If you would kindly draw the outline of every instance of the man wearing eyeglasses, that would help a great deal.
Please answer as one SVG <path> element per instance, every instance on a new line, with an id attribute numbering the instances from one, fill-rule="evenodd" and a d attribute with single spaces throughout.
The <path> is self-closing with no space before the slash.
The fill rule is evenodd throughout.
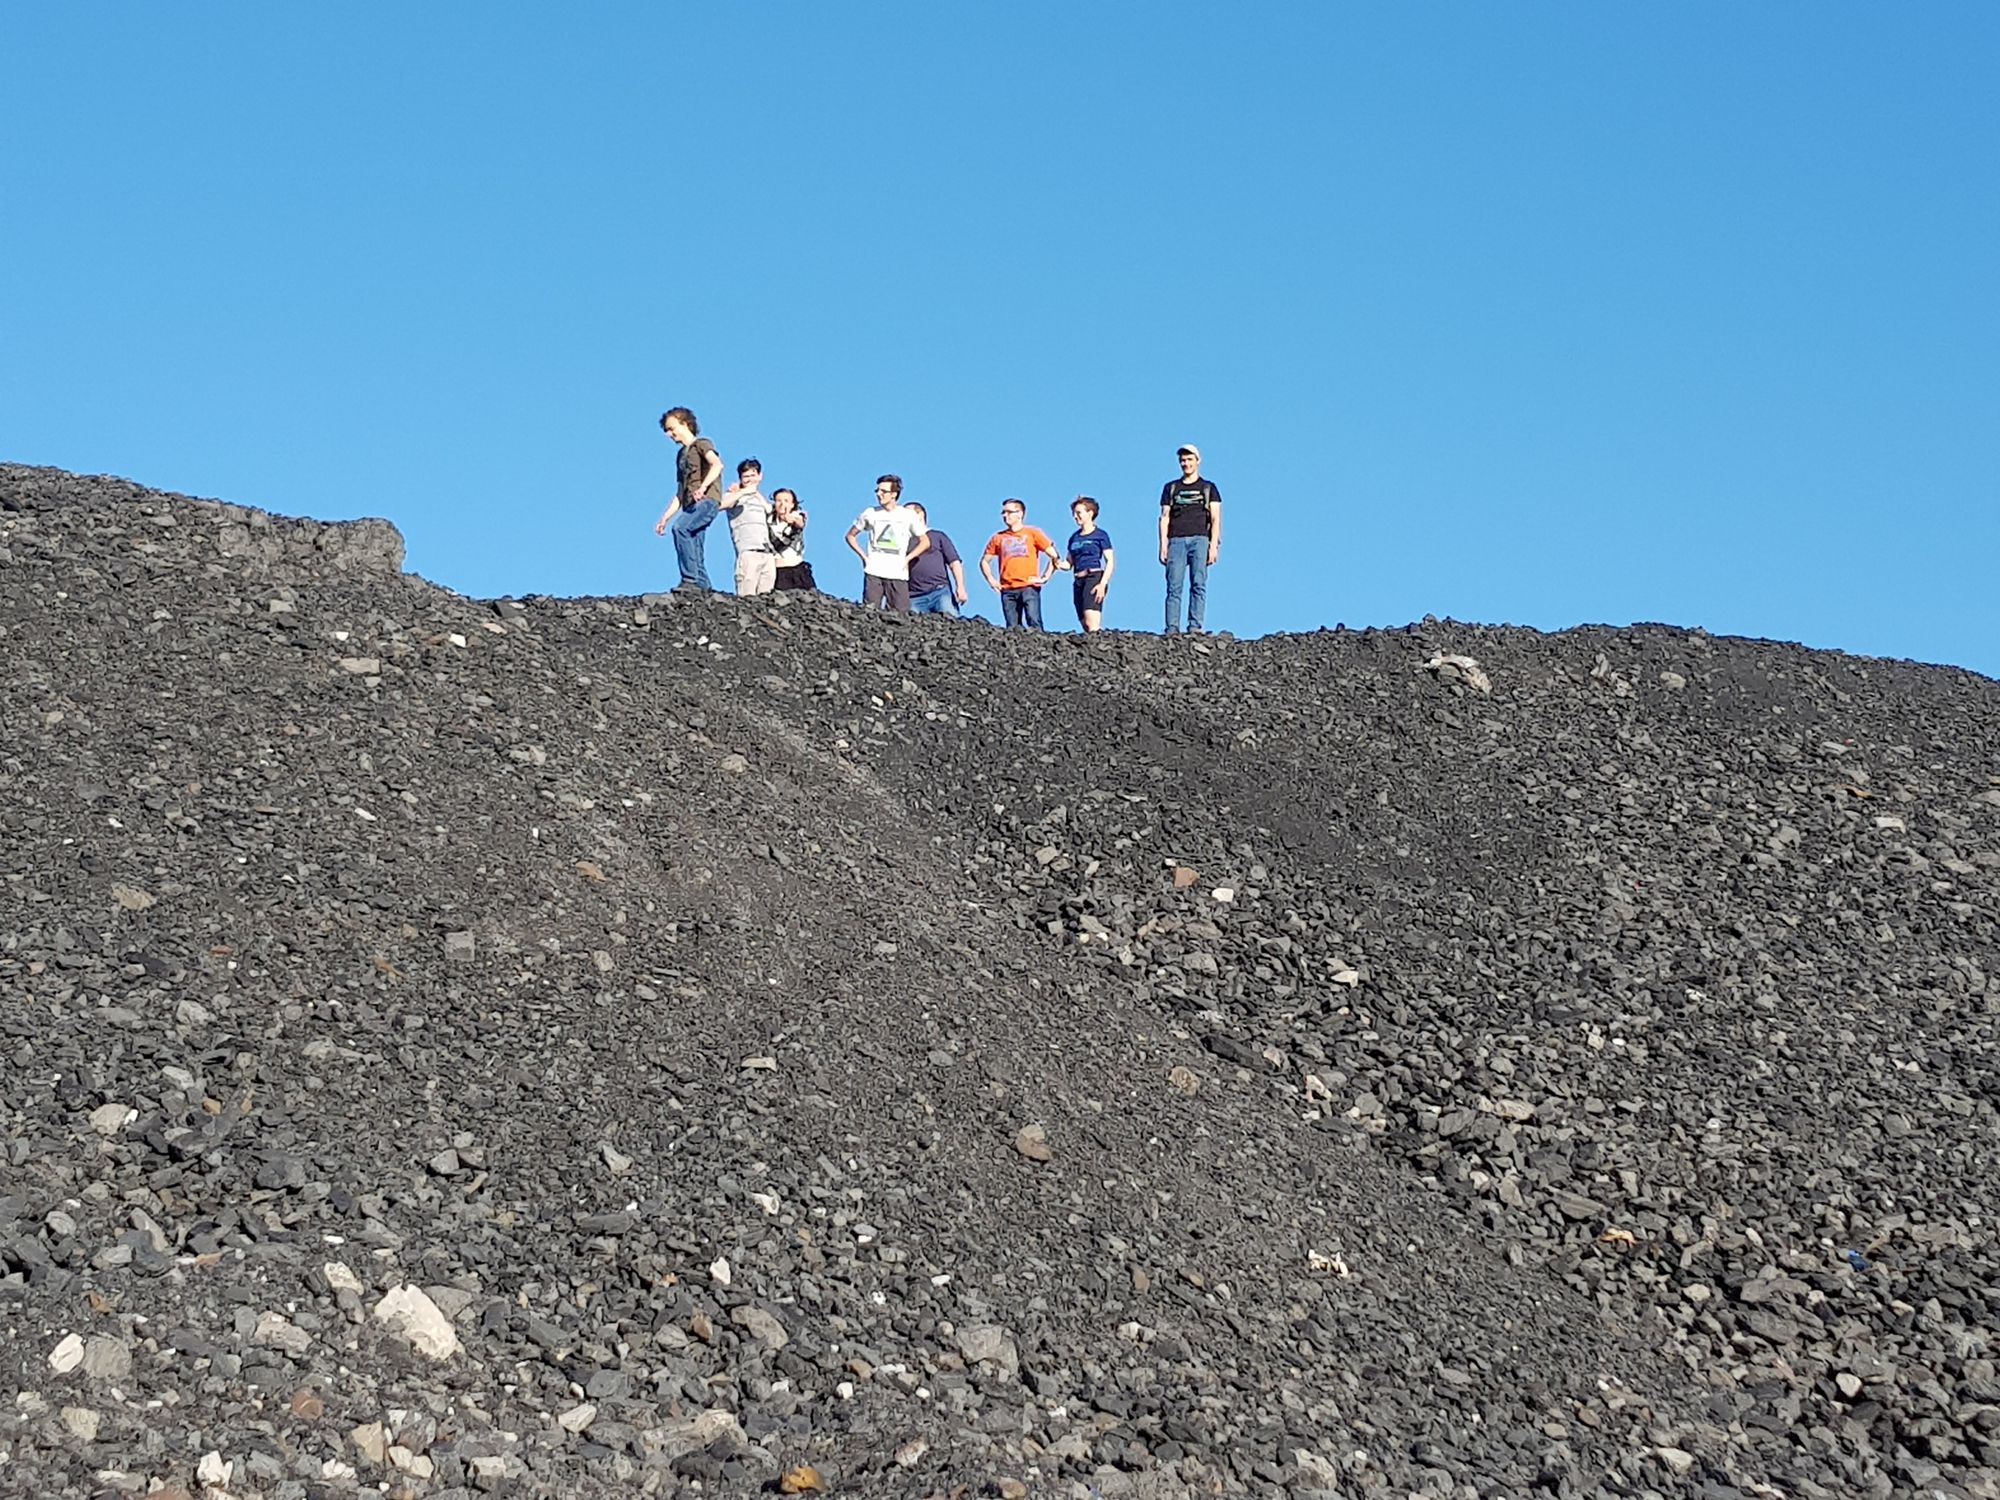
<path id="1" fill-rule="evenodd" d="M 1041 591 L 1060 556 L 1047 534 L 1025 522 L 1025 503 L 1010 497 L 1002 506 L 1003 529 L 991 538 L 981 558 L 981 573 L 1000 596 L 1005 628 L 1042 631 Z M 1042 566 L 1045 555 L 1051 566 Z"/>
<path id="2" fill-rule="evenodd" d="M 846 535 L 847 545 L 861 558 L 864 568 L 863 604 L 869 608 L 884 608 L 907 615 L 911 612 L 908 565 L 930 547 L 926 523 L 919 513 L 901 504 L 902 480 L 895 474 L 884 474 L 876 481 L 876 504 L 861 514 Z"/>

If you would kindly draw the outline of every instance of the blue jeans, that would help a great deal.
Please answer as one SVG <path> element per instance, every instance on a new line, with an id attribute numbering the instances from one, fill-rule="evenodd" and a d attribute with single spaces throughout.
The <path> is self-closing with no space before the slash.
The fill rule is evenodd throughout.
<path id="1" fill-rule="evenodd" d="M 670 528 L 683 586 L 691 586 L 706 590 L 712 589 L 705 563 L 706 530 L 719 512 L 719 505 L 715 499 L 703 499 L 685 508 L 671 522 Z"/>
<path id="2" fill-rule="evenodd" d="M 1209 539 L 1205 536 L 1168 537 L 1167 543 L 1165 633 L 1178 633 L 1181 629 L 1180 617 L 1183 595 L 1187 600 L 1187 630 L 1200 632 L 1204 625 Z"/>
<path id="3" fill-rule="evenodd" d="M 1039 631 L 1043 629 L 1041 606 L 1041 589 L 1036 586 L 1002 590 L 1000 595 L 1004 622 L 1007 629 L 1029 629 Z"/>
<path id="4" fill-rule="evenodd" d="M 919 594 L 913 594 L 910 602 L 912 614 L 937 614 L 956 617 L 960 614 L 951 586 L 947 585 Z"/>

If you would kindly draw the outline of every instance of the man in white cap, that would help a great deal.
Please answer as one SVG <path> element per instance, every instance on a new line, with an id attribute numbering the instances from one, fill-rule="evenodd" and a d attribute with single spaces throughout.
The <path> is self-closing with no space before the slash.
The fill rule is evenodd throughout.
<path id="1" fill-rule="evenodd" d="M 1192 633 L 1204 630 L 1207 572 L 1218 559 L 1222 532 L 1222 501 L 1218 487 L 1200 475 L 1201 453 L 1194 444 L 1184 444 L 1177 450 L 1182 476 L 1162 486 L 1159 531 L 1159 557 L 1166 570 L 1165 632 L 1180 633 L 1183 595 L 1187 599 L 1186 629 Z"/>

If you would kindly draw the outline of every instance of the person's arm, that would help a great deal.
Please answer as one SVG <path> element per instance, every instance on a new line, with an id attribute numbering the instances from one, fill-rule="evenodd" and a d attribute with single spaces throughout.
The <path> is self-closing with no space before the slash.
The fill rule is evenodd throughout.
<path id="1" fill-rule="evenodd" d="M 1033 585 L 1038 588 L 1044 586 L 1056 570 L 1054 565 L 1060 560 L 1060 555 L 1052 542 L 1044 534 L 1036 554 L 1037 574 Z M 1044 568 L 1041 563 L 1044 556 L 1049 559 L 1051 566 Z"/>
<path id="2" fill-rule="evenodd" d="M 961 558 L 955 556 L 947 563 L 947 570 L 953 582 L 955 602 L 962 605 L 968 602 L 969 595 Z"/>
<path id="3" fill-rule="evenodd" d="M 1223 531 L 1222 504 L 1219 489 L 1210 484 L 1210 498 L 1207 506 L 1210 523 L 1210 529 L 1208 551 L 1208 561 L 1211 566 L 1218 560 Z"/>
<path id="4" fill-rule="evenodd" d="M 718 482 L 723 474 L 723 462 L 711 443 L 705 450 L 704 467 L 699 481 L 692 491 L 697 498 Z"/>
<path id="5" fill-rule="evenodd" d="M 655 530 L 657 535 L 665 535 L 672 520 L 682 509 L 678 490 L 656 524 Z"/>
<path id="6" fill-rule="evenodd" d="M 860 534 L 861 528 L 858 522 L 846 533 L 846 544 L 865 564 L 867 559 L 866 550 L 857 544 L 857 538 Z"/>
<path id="7" fill-rule="evenodd" d="M 913 562 L 931 548 L 931 540 L 928 531 L 916 534 L 907 555 L 908 561 Z"/>
<path id="8" fill-rule="evenodd" d="M 1168 556 L 1170 503 L 1163 494 L 1158 530 L 1159 542 L 1159 559 L 1163 565 L 1167 562 Z"/>
<path id="9" fill-rule="evenodd" d="M 998 553 L 998 540 L 989 543 L 980 561 L 981 574 L 997 593 L 1002 590 L 997 570 L 993 565 Z"/>
<path id="10" fill-rule="evenodd" d="M 743 491 L 740 481 L 725 489 L 718 502 L 719 508 L 725 510 L 733 510 L 740 505 Z"/>
<path id="11" fill-rule="evenodd" d="M 1094 599 L 1101 605 L 1105 599 L 1115 568 L 1115 549 L 1108 547 L 1103 552 L 1104 567 L 1094 589 Z"/>

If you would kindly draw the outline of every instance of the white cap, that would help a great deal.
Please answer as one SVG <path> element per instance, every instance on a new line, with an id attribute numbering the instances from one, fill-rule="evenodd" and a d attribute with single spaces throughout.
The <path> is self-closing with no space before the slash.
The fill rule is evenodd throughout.
<path id="1" fill-rule="evenodd" d="M 1191 443 L 1180 445 L 1176 453 L 1192 455 L 1199 463 L 1201 456 L 1199 448 Z"/>

